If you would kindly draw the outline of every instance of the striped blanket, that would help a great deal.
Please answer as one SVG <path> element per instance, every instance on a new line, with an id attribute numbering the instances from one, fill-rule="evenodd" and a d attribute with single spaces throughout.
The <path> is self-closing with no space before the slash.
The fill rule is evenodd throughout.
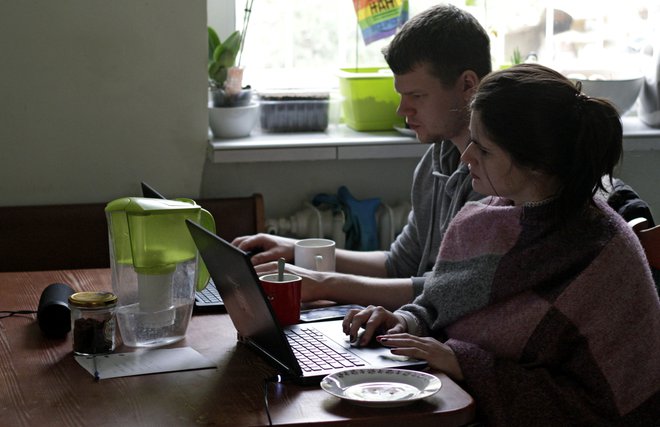
<path id="1" fill-rule="evenodd" d="M 548 220 L 549 204 L 519 207 L 497 198 L 491 198 L 478 202 L 470 202 L 458 213 L 446 233 L 433 273 L 425 282 L 423 294 L 397 312 L 407 319 L 409 333 L 434 336 L 443 339 L 456 352 L 465 380 L 465 386 L 476 399 L 478 412 L 487 425 L 515 426 L 568 425 L 660 425 L 660 304 L 642 248 L 627 224 L 603 202 L 592 208 L 588 214 L 563 225 Z"/>

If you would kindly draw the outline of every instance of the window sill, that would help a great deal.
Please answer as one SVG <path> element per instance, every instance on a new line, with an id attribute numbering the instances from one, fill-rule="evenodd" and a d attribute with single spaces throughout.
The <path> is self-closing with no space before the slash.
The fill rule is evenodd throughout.
<path id="1" fill-rule="evenodd" d="M 330 127 L 326 132 L 276 133 L 262 133 L 258 130 L 254 131 L 250 137 L 237 139 L 214 139 L 209 142 L 209 160 L 215 163 L 255 162 L 364 159 L 389 158 L 419 158 L 428 147 L 419 143 L 414 137 L 406 136 L 395 131 L 357 132 L 344 125 Z"/>
<path id="2" fill-rule="evenodd" d="M 395 131 L 357 132 L 344 125 L 337 125 L 323 132 L 289 133 L 262 133 L 257 129 L 250 137 L 237 139 L 209 139 L 208 158 L 213 163 L 279 162 L 286 161 L 377 159 L 406 158 L 420 158 L 429 146 L 421 144 L 413 137 L 403 135 Z M 637 151 L 660 150 L 660 129 L 648 127 L 636 117 L 623 117 L 624 139 L 624 151 Z"/>

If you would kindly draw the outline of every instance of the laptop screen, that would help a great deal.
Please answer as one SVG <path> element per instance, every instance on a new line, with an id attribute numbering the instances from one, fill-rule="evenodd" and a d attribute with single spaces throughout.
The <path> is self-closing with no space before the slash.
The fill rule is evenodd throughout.
<path id="1" fill-rule="evenodd" d="M 259 348 L 263 353 L 268 355 L 286 370 L 299 374 L 301 371 L 287 342 L 283 331 L 277 322 L 250 261 L 249 255 L 217 236 L 209 232 L 193 222 L 186 220 L 188 227 L 202 257 L 223 299 L 226 308 L 238 333 L 242 339 Z"/>

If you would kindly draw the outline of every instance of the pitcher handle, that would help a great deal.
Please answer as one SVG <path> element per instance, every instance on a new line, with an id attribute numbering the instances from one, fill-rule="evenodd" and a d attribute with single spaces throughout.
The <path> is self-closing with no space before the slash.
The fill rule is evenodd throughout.
<path id="1" fill-rule="evenodd" d="M 198 255 L 199 264 L 198 269 L 198 278 L 196 286 L 196 291 L 201 291 L 206 288 L 210 279 L 210 275 L 206 266 L 201 256 Z M 216 232 L 215 222 L 213 217 L 210 212 L 202 208 L 200 210 L 200 225 L 204 228 L 214 233 Z"/>

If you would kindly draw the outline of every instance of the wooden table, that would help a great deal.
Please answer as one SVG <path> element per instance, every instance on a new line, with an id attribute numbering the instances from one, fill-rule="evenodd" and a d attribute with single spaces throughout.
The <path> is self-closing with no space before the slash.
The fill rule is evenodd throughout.
<path id="1" fill-rule="evenodd" d="M 236 332 L 227 314 L 194 314 L 185 340 L 174 346 L 190 346 L 217 364 L 217 369 L 212 369 L 107 379 L 98 382 L 73 359 L 71 333 L 64 339 L 46 339 L 36 323 L 36 315 L 19 315 L 0 319 L 0 423 L 4 426 L 117 426 L 189 426 L 218 425 L 222 426 L 269 425 L 264 402 L 264 380 L 277 372 L 249 348 L 236 342 Z M 301 386 L 290 383 L 271 384 L 268 388 L 268 400 L 273 425 L 297 425 L 308 423 L 366 426 L 377 425 L 451 426 L 467 424 L 474 418 L 474 400 L 445 374 L 435 373 L 442 380 L 442 388 L 436 395 L 401 408 L 369 408 L 352 405 L 326 393 L 317 386 Z M 36 309 L 42 290 L 51 282 L 65 282 L 77 290 L 111 290 L 110 272 L 106 269 L 36 272 L 0 273 L 0 310 Z M 131 350 L 119 347 L 117 351 Z"/>

